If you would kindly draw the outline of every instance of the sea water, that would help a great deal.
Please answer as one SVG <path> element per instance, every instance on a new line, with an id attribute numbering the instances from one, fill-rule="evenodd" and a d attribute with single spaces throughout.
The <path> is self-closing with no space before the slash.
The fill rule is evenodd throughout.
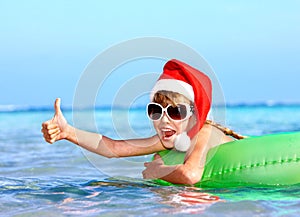
<path id="1" fill-rule="evenodd" d="M 151 156 L 119 159 L 106 159 L 97 155 L 89 153 L 66 141 L 60 141 L 51 145 L 45 142 L 40 131 L 42 122 L 53 117 L 53 112 L 51 108 L 11 107 L 1 107 L 0 122 L 0 216 L 147 216 L 187 216 L 191 215 L 214 216 L 298 216 L 300 212 L 300 186 L 274 187 L 239 187 L 235 188 L 203 189 L 184 186 L 159 186 L 151 182 L 142 179 L 143 162 L 151 160 Z M 282 132 L 300 131 L 300 105 L 271 105 L 263 104 L 261 105 L 235 105 L 226 107 L 226 125 L 242 134 L 249 135 L 261 135 Z M 84 128 L 93 130 L 96 126 L 97 131 L 116 139 L 149 136 L 154 134 L 151 124 L 147 119 L 144 110 L 139 108 L 130 110 L 118 109 L 98 108 L 91 111 L 84 110 L 77 112 L 81 118 L 81 123 L 76 123 Z M 75 123 L 76 115 L 71 109 L 65 109 L 64 113 L 69 123 Z M 87 122 L 91 119 L 95 123 L 84 123 Z"/>

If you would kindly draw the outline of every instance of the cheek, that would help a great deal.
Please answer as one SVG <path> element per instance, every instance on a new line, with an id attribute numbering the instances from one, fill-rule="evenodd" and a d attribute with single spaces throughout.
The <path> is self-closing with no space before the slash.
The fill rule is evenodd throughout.
<path id="1" fill-rule="evenodd" d="M 153 124 L 154 129 L 157 131 L 158 131 L 158 121 L 154 121 L 156 122 L 152 122 Z"/>
<path id="2" fill-rule="evenodd" d="M 175 123 L 176 131 L 180 133 L 188 130 L 188 123 L 189 123 L 187 119 L 186 121 L 182 122 Z"/>

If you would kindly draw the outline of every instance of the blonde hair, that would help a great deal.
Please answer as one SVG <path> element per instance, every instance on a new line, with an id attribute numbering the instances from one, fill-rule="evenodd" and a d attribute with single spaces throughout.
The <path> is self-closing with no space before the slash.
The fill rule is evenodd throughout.
<path id="1" fill-rule="evenodd" d="M 169 104 L 175 106 L 180 102 L 182 102 L 190 104 L 192 106 L 193 106 L 193 102 L 192 102 L 187 98 L 181 94 L 175 92 L 169 91 L 159 91 L 154 94 L 153 101 L 154 102 L 158 103 L 165 107 Z M 248 138 L 245 136 L 241 135 L 230 129 L 221 125 L 210 120 L 206 120 L 205 123 L 213 126 L 222 131 L 224 134 L 232 137 L 239 140 L 241 139 Z"/>
<path id="2" fill-rule="evenodd" d="M 210 120 L 206 120 L 206 122 L 205 123 L 215 127 L 223 132 L 224 134 L 232 137 L 239 140 L 242 139 L 247 138 L 247 136 L 245 136 L 241 135 L 230 129 L 221 125 Z"/>
<path id="3" fill-rule="evenodd" d="M 160 91 L 156 92 L 153 98 L 153 102 L 158 103 L 165 107 L 166 106 L 169 104 L 173 105 L 174 106 L 178 104 L 180 102 L 189 103 L 187 104 L 193 105 L 193 103 L 187 98 L 183 95 L 175 92 L 169 91 Z"/>

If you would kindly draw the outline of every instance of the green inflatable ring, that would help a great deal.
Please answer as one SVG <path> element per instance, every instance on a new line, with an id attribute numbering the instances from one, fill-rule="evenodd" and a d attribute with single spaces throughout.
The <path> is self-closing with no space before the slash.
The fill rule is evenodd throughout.
<path id="1" fill-rule="evenodd" d="M 248 186 L 268 186 L 291 185 L 300 183 L 300 132 L 292 133 L 277 134 L 254 137 L 226 143 L 212 149 L 208 152 L 204 170 L 201 180 L 194 186 L 201 187 L 225 187 Z M 158 153 L 162 158 L 166 165 L 182 164 L 186 153 L 179 152 L 172 150 L 166 150 Z M 156 182 L 161 185 L 172 185 L 174 184 L 158 179 Z"/>

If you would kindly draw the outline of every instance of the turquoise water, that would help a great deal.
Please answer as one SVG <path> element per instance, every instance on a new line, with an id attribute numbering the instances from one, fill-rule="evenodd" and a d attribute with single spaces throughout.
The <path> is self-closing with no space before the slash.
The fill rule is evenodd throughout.
<path id="1" fill-rule="evenodd" d="M 277 187 L 267 188 L 254 188 L 244 187 L 225 189 L 203 189 L 188 187 L 170 187 L 158 186 L 151 182 L 142 179 L 143 162 L 149 160 L 151 156 L 120 159 L 106 159 L 86 152 L 64 140 L 52 145 L 44 142 L 40 130 L 42 122 L 52 117 L 52 111 L 47 108 L 2 108 L 0 115 L 0 216 L 163 216 L 175 216 L 190 215 L 217 216 L 298 216 L 300 209 L 300 186 Z M 226 124 L 240 133 L 250 135 L 261 135 L 271 133 L 300 130 L 300 105 L 278 105 L 274 106 L 258 105 L 252 106 L 238 105 L 228 107 L 226 111 Z M 134 109 L 129 112 L 120 110 L 97 109 L 94 115 L 97 127 L 101 133 L 115 138 L 151 136 L 153 132 L 143 110 Z M 73 122 L 73 114 L 71 110 L 64 110 L 68 121 Z M 89 112 L 81 110 L 80 115 L 84 117 L 89 116 Z M 85 123 L 85 128 L 92 128 L 90 124 Z"/>

